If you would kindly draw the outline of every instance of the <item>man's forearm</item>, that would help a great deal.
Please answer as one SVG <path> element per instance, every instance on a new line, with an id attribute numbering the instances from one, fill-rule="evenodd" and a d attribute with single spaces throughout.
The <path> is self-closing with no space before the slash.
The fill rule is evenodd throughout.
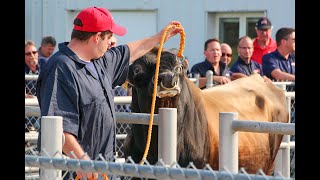
<path id="1" fill-rule="evenodd" d="M 65 144 L 63 146 L 63 152 L 69 157 L 75 159 L 89 160 L 91 158 L 87 156 L 84 156 L 85 153 L 75 137 L 72 134 L 64 132 L 65 138 Z M 75 156 L 70 153 L 73 152 L 76 156 L 77 157 L 73 157 Z"/>
<path id="2" fill-rule="evenodd" d="M 159 33 L 156 34 L 156 35 L 146 38 L 137 41 L 131 42 L 127 44 L 130 50 L 130 63 L 139 58 L 148 52 L 154 47 L 160 43 L 161 38 L 161 34 Z"/>

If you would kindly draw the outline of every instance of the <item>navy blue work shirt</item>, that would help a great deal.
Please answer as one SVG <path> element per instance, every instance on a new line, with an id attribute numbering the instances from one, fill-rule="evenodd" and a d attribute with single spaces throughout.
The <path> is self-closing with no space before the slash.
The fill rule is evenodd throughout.
<path id="1" fill-rule="evenodd" d="M 274 52 L 264 55 L 262 59 L 263 72 L 264 74 L 265 75 L 272 80 L 276 80 L 276 79 L 272 77 L 271 72 L 276 69 L 280 69 L 283 73 L 284 72 L 295 75 L 295 57 L 293 54 L 289 54 L 288 59 L 286 59 L 280 54 L 278 50 L 275 50 Z"/>
<path id="2" fill-rule="evenodd" d="M 113 156 L 115 151 L 115 130 L 116 124 L 115 120 L 114 97 L 111 89 L 124 83 L 128 74 L 130 54 L 128 45 L 124 45 L 118 46 L 109 50 L 100 58 L 92 61 L 97 73 L 93 72 L 91 68 L 76 55 L 72 50 L 67 47 L 68 42 L 58 44 L 59 50 L 50 58 L 40 73 L 37 83 L 37 95 L 41 112 L 41 116 L 63 116 L 63 131 L 73 134 L 77 139 L 84 151 L 93 159 L 102 154 L 106 160 L 110 160 Z M 38 140 L 38 147 L 40 146 Z"/>
<path id="3" fill-rule="evenodd" d="M 208 70 L 212 70 L 213 71 L 213 75 L 220 76 L 225 76 L 229 73 L 229 69 L 225 63 L 221 61 L 219 63 L 220 70 L 220 74 L 217 74 L 214 70 L 211 63 L 206 59 L 205 60 L 205 61 L 195 64 L 191 69 L 190 74 L 191 72 L 194 78 L 194 74 L 200 74 L 200 77 L 206 77 L 206 73 Z"/>
<path id="4" fill-rule="evenodd" d="M 232 76 L 232 73 L 241 73 L 246 75 L 249 76 L 255 71 L 253 70 L 257 70 L 258 72 L 261 76 L 263 75 L 263 71 L 262 66 L 258 63 L 252 60 L 250 60 L 250 63 L 247 63 L 239 57 L 238 58 L 235 63 L 234 63 L 230 69 L 230 73 Z"/>

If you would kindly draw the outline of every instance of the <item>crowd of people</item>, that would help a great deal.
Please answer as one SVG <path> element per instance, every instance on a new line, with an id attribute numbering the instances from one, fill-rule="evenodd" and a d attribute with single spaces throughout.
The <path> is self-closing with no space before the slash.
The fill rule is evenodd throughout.
<path id="1" fill-rule="evenodd" d="M 39 49 L 32 40 L 25 41 L 25 74 L 36 74 L 40 76 L 35 84 L 26 83 L 26 98 L 37 97 L 41 111 L 41 116 L 63 116 L 63 129 L 65 137 L 65 143 L 63 147 L 63 153 L 70 157 L 87 160 L 94 159 L 101 153 L 106 160 L 111 160 L 115 154 L 115 112 L 117 108 L 114 104 L 112 91 L 117 87 L 121 95 L 129 95 L 121 86 L 127 78 L 129 64 L 145 54 L 155 46 L 159 44 L 163 33 L 166 27 L 154 35 L 140 40 L 121 45 L 117 44 L 117 39 L 115 35 L 122 36 L 126 34 L 126 29 L 115 23 L 110 12 L 106 8 L 90 7 L 83 10 L 78 14 L 73 23 L 73 29 L 70 42 L 63 42 L 58 44 L 58 50 L 55 54 L 56 40 L 51 36 L 43 37 Z M 282 80 L 295 81 L 295 75 L 295 29 L 286 27 L 280 28 L 276 33 L 276 40 L 271 39 L 272 29 L 271 21 L 266 17 L 261 17 L 256 24 L 257 37 L 253 39 L 247 36 L 240 37 L 237 47 L 238 58 L 231 66 L 232 54 L 232 48 L 226 43 L 221 43 L 217 38 L 210 38 L 204 44 L 204 52 L 205 60 L 194 65 L 188 72 L 193 75 L 200 73 L 200 77 L 205 77 L 208 70 L 213 71 L 213 81 L 221 84 L 225 84 L 242 77 L 248 76 L 253 73 L 259 73 L 266 80 Z M 175 20 L 167 24 L 172 26 L 167 33 L 165 41 L 184 30 L 180 23 Z M 99 174 L 79 171 L 69 176 L 83 178 L 97 178 Z M 35 92 L 29 92 L 27 86 L 33 86 L 37 88 L 30 88 Z M 199 88 L 205 88 L 205 83 L 201 81 Z M 176 54 L 178 49 L 170 49 L 172 53 Z M 39 133 L 38 147 L 41 148 Z M 113 175 L 108 177 L 112 179 Z"/>
<path id="2" fill-rule="evenodd" d="M 228 83 L 236 79 L 250 75 L 254 73 L 258 73 L 263 77 L 265 81 L 295 81 L 295 28 L 283 27 L 276 32 L 276 40 L 272 40 L 271 36 L 273 27 L 270 20 L 266 17 L 261 17 L 256 23 L 256 33 L 257 37 L 253 39 L 248 36 L 240 37 L 237 45 L 238 59 L 230 66 L 232 55 L 232 48 L 226 43 L 222 43 L 217 39 L 213 38 L 206 41 L 204 45 L 204 50 L 205 60 L 192 66 L 190 73 L 193 78 L 197 73 L 202 77 L 206 77 L 206 72 L 210 69 L 213 73 L 213 80 L 215 83 L 222 84 Z M 200 88 L 205 88 L 205 83 L 200 80 L 199 85 Z"/>

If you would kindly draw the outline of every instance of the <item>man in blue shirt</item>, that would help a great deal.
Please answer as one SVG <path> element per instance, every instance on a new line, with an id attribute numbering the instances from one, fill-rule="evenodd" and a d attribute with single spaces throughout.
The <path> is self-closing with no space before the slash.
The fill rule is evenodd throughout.
<path id="1" fill-rule="evenodd" d="M 113 88 L 124 83 L 127 77 L 130 62 L 132 62 L 145 54 L 160 43 L 163 34 L 166 28 L 154 35 L 150 37 L 123 45 L 108 49 L 110 39 L 114 33 L 122 37 L 126 33 L 126 29 L 116 24 L 113 19 L 111 14 L 107 9 L 98 7 L 90 7 L 81 11 L 74 20 L 74 27 L 71 36 L 71 41 L 58 44 L 59 50 L 51 56 L 46 65 L 40 73 L 37 84 L 37 95 L 41 111 L 41 116 L 63 116 L 63 130 L 65 137 L 65 143 L 63 147 L 63 152 L 71 158 L 76 158 L 71 155 L 72 151 L 78 159 L 88 160 L 97 158 L 100 153 L 107 160 L 111 160 L 115 154 L 115 112 L 112 91 Z M 169 25 L 173 25 L 167 32 L 165 40 L 183 31 L 180 23 L 176 21 L 172 21 Z M 95 179 L 99 176 L 95 173 L 77 171 L 77 177 L 81 179 L 85 177 Z"/>
<path id="2" fill-rule="evenodd" d="M 231 77 L 231 81 L 239 78 L 248 76 L 254 73 L 257 73 L 261 75 L 263 74 L 262 70 L 262 66 L 258 63 L 254 61 L 251 59 L 253 52 L 253 42 L 251 38 L 247 36 L 244 36 L 239 39 L 238 47 L 237 48 L 239 56 L 235 63 L 232 66 L 230 70 Z"/>
<path id="3" fill-rule="evenodd" d="M 53 53 L 55 49 L 56 45 L 56 41 L 54 37 L 52 36 L 46 36 L 42 38 L 41 43 L 41 44 L 38 50 L 39 56 L 39 63 L 41 67 L 45 65 L 49 58 Z"/>
<path id="4" fill-rule="evenodd" d="M 277 49 L 274 52 L 264 55 L 262 59 L 263 73 L 268 77 L 273 80 L 280 81 L 295 81 L 295 57 L 293 53 L 295 50 L 295 29 L 291 28 L 284 27 L 279 29 L 276 34 Z"/>
<path id="5" fill-rule="evenodd" d="M 204 45 L 204 54 L 206 58 L 204 61 L 196 64 L 192 67 L 190 72 L 194 77 L 194 74 L 200 74 L 200 77 L 206 77 L 206 72 L 209 70 L 213 71 L 213 81 L 217 82 L 221 84 L 225 84 L 231 81 L 229 77 L 229 68 L 228 68 L 226 63 L 221 61 L 220 60 L 222 54 L 221 49 L 220 41 L 217 39 L 213 38 L 207 40 Z M 201 79 L 200 78 L 199 87 L 201 88 L 205 87 L 205 78 Z"/>

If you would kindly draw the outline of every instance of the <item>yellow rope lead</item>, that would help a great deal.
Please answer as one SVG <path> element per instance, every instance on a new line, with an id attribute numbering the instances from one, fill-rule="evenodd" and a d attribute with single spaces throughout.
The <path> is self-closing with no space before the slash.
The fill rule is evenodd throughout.
<path id="1" fill-rule="evenodd" d="M 162 47 L 165 40 L 166 35 L 169 29 L 173 26 L 179 26 L 177 25 L 168 25 L 164 31 L 164 32 L 161 39 L 160 44 L 157 55 L 156 65 L 156 69 L 154 77 L 154 83 L 153 92 L 151 109 L 150 116 L 147 139 L 146 146 L 142 159 L 139 164 L 142 165 L 143 165 L 144 161 L 145 161 L 148 154 L 151 140 L 152 127 L 153 123 L 154 110 L 155 108 L 156 95 L 158 80 L 159 69 L 161 53 L 162 51 Z M 183 30 L 180 34 L 180 48 L 178 53 L 177 54 L 178 57 L 182 57 L 183 55 L 185 38 L 185 34 Z"/>

